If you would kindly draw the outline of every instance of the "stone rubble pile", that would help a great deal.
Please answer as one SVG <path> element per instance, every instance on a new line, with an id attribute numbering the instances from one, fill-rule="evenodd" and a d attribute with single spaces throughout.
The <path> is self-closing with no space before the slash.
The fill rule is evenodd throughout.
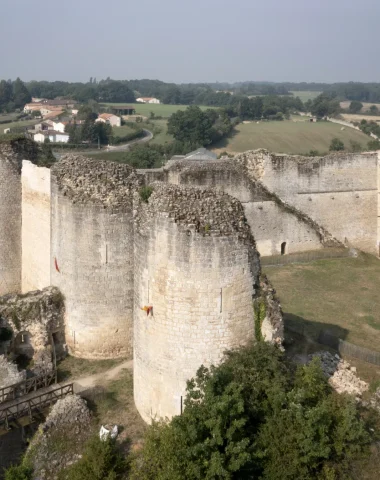
<path id="1" fill-rule="evenodd" d="M 308 356 L 310 362 L 315 356 L 321 359 L 321 366 L 324 373 L 329 379 L 329 384 L 339 393 L 348 393 L 360 397 L 369 387 L 368 383 L 360 379 L 356 374 L 356 367 L 351 366 L 348 362 L 344 360 L 338 355 L 333 355 L 325 350 Z"/>
<path id="2" fill-rule="evenodd" d="M 76 395 L 71 395 L 59 400 L 53 407 L 45 422 L 34 437 L 26 453 L 26 461 L 31 462 L 34 469 L 34 480 L 57 480 L 60 471 L 78 461 L 81 457 L 80 453 L 83 449 L 83 445 L 89 437 L 92 431 L 91 426 L 91 416 L 85 400 Z"/>

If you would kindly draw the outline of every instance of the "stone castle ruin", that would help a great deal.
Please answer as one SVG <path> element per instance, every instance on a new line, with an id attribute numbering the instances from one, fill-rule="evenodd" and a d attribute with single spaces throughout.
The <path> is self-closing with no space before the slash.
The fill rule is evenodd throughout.
<path id="1" fill-rule="evenodd" d="M 66 155 L 50 169 L 36 165 L 27 139 L 0 144 L 0 296 L 0 328 L 10 328 L 13 333 L 7 345 L 10 351 L 24 349 L 33 357 L 44 348 L 61 354 L 67 348 L 72 355 L 85 358 L 134 357 L 134 391 L 136 406 L 146 422 L 153 417 L 170 417 L 181 412 L 186 383 L 201 364 L 209 365 L 220 361 L 225 350 L 262 339 L 280 344 L 283 337 L 283 326 L 280 306 L 269 283 L 261 272 L 260 257 L 315 251 L 322 253 L 332 248 L 345 249 L 352 246 L 371 253 L 378 253 L 377 222 L 378 217 L 377 154 L 336 154 L 321 158 L 274 155 L 262 150 L 246 152 L 231 159 L 218 159 L 202 149 L 185 157 L 174 157 L 162 169 L 135 170 L 127 165 L 90 159 L 75 155 Z"/>

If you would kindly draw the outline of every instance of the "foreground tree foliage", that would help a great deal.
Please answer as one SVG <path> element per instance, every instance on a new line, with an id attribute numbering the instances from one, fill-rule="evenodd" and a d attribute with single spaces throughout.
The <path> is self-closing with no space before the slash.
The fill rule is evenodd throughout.
<path id="1" fill-rule="evenodd" d="M 331 390 L 317 361 L 296 370 L 276 347 L 263 343 L 227 353 L 225 362 L 217 367 L 199 369 L 195 378 L 188 382 L 184 414 L 174 418 L 171 423 L 155 423 L 148 431 L 145 443 L 140 455 L 133 461 L 131 478 L 135 480 L 156 480 L 267 479 L 274 480 L 295 479 L 299 480 L 316 479 L 336 480 L 350 477 L 350 466 L 367 452 L 371 439 L 364 422 L 360 417 L 357 406 L 351 398 L 338 395 Z"/>

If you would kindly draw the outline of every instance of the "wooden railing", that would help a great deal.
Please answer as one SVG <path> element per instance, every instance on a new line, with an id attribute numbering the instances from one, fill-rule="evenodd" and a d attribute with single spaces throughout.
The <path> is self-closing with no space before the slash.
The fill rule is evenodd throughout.
<path id="1" fill-rule="evenodd" d="M 57 383 L 57 370 L 50 371 L 51 372 L 22 381 L 12 385 L 6 387 L 0 388 L 0 405 L 5 402 L 21 397 L 39 389 L 47 387 L 54 383 Z"/>
<path id="2" fill-rule="evenodd" d="M 0 425 L 5 425 L 5 428 L 9 429 L 9 422 L 28 415 L 31 420 L 33 412 L 43 409 L 51 405 L 61 398 L 74 393 L 73 384 L 71 383 L 40 394 L 28 399 L 17 402 L 13 401 L 8 402 L 0 406 Z"/>

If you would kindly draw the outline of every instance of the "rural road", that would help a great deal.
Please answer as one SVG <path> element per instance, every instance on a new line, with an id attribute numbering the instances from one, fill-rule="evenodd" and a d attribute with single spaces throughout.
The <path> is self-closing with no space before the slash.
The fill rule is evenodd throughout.
<path id="1" fill-rule="evenodd" d="M 135 144 L 141 143 L 145 143 L 153 139 L 153 134 L 150 130 L 143 129 L 144 137 L 137 139 L 122 145 L 113 146 L 109 146 L 103 149 L 99 150 L 100 149 L 92 150 L 75 150 L 75 154 L 100 154 L 105 152 L 109 152 L 128 151 L 131 146 Z M 67 151 L 53 151 L 55 158 L 59 159 L 63 156 L 69 152 Z"/>

